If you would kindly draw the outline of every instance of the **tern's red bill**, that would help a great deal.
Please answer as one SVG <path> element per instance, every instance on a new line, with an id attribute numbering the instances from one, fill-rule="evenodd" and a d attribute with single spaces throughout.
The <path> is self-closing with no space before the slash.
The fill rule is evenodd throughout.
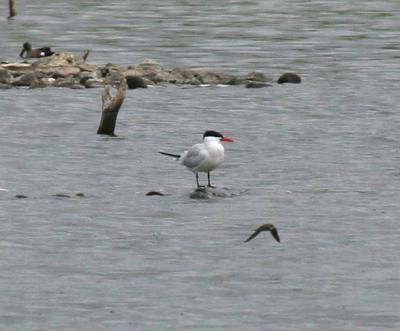
<path id="1" fill-rule="evenodd" d="M 224 137 L 220 140 L 226 142 L 234 142 L 234 140 L 232 138 L 228 137 Z"/>

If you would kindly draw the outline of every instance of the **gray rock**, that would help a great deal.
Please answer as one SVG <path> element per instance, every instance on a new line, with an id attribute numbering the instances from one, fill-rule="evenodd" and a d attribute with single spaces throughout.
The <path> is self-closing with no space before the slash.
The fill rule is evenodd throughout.
<path id="1" fill-rule="evenodd" d="M 14 86 L 23 87 L 21 86 L 35 87 L 39 87 L 43 86 L 43 85 L 38 77 L 37 73 L 35 72 L 29 72 L 21 75 L 12 82 L 13 87 Z"/>
<path id="2" fill-rule="evenodd" d="M 81 55 L 76 55 L 72 53 L 66 52 L 62 52 L 64 53 L 57 53 L 51 56 L 45 57 L 43 57 L 34 62 L 33 64 L 39 66 L 75 66 L 79 65 L 84 64 L 84 61 Z"/>
<path id="3" fill-rule="evenodd" d="M 112 69 L 111 71 L 110 69 L 105 77 L 105 83 L 108 84 L 115 84 L 119 83 L 124 76 L 122 72 L 118 70 Z"/>
<path id="4" fill-rule="evenodd" d="M 277 82 L 280 84 L 287 83 L 294 83 L 296 84 L 301 83 L 301 77 L 297 74 L 292 72 L 289 72 L 282 74 L 279 78 Z"/>
<path id="5" fill-rule="evenodd" d="M 79 64 L 78 66 L 83 74 L 83 72 L 96 72 L 98 70 L 98 66 L 94 65 L 92 65 L 84 63 L 85 64 Z"/>
<path id="6" fill-rule="evenodd" d="M 15 75 L 14 74 L 13 72 L 19 72 L 24 73 L 22 72 L 32 71 L 33 69 L 31 64 L 22 62 L 24 63 L 18 63 L 2 64 L 1 63 L 0 68 L 9 70 L 11 74 Z"/>
<path id="7" fill-rule="evenodd" d="M 41 58 L 33 62 L 27 61 L 24 63 L 0 64 L 0 83 L 16 86 L 22 86 L 39 87 L 48 86 L 78 88 L 86 87 L 89 88 L 100 88 L 107 84 L 118 84 L 124 76 L 126 78 L 129 88 L 144 88 L 152 84 L 170 83 L 175 84 L 203 85 L 201 84 L 214 85 L 222 84 L 226 85 L 247 84 L 247 87 L 259 87 L 268 86 L 260 83 L 264 83 L 268 80 L 262 73 L 252 72 L 244 76 L 237 76 L 229 74 L 207 70 L 199 69 L 176 68 L 172 69 L 164 67 L 153 61 L 146 61 L 143 63 L 135 66 L 123 67 L 110 63 L 100 66 L 85 64 L 82 56 L 69 53 L 60 53 L 47 57 Z"/>
<path id="8" fill-rule="evenodd" d="M 13 77 L 10 71 L 6 69 L 2 68 L 0 68 L 0 83 L 5 84 L 11 84 Z"/>
<path id="9" fill-rule="evenodd" d="M 59 78 L 63 78 L 71 76 L 78 76 L 80 73 L 80 69 L 79 67 L 71 66 L 53 66 L 49 67 L 44 67 L 40 68 L 40 70 L 44 75 L 49 76 L 50 76 L 56 79 Z"/>
<path id="10" fill-rule="evenodd" d="M 69 88 L 74 89 L 85 89 L 86 87 L 82 85 L 77 83 L 78 84 L 74 84 Z"/>
<path id="11" fill-rule="evenodd" d="M 41 80 L 42 84 L 46 86 L 47 87 L 53 86 L 53 85 L 56 80 L 54 78 L 50 77 L 45 77 L 41 78 Z"/>
<path id="12" fill-rule="evenodd" d="M 245 86 L 247 88 L 257 88 L 268 87 L 266 86 L 270 87 L 273 86 L 264 82 L 253 81 L 249 81 Z"/>
<path id="13" fill-rule="evenodd" d="M 217 85 L 218 84 L 231 85 L 235 84 L 236 80 L 236 77 L 230 74 L 218 73 L 210 71 L 196 70 L 194 73 L 195 77 L 200 80 L 201 84 Z"/>
<path id="14" fill-rule="evenodd" d="M 249 73 L 248 73 L 245 79 L 248 81 L 264 82 L 269 81 L 271 80 L 267 78 L 263 73 L 257 72 L 251 72 Z"/>
<path id="15" fill-rule="evenodd" d="M 79 76 L 81 80 L 81 81 L 85 79 L 97 79 L 102 78 L 98 75 L 98 71 L 81 71 L 80 75 Z"/>
<path id="16" fill-rule="evenodd" d="M 211 196 L 207 191 L 205 188 L 198 188 L 190 194 L 190 198 L 193 199 L 210 199 L 211 197 Z"/>
<path id="17" fill-rule="evenodd" d="M 91 79 L 81 79 L 80 82 L 81 85 L 87 88 L 101 88 L 105 86 L 104 80 L 100 79 L 93 79 L 89 78 Z"/>
<path id="18" fill-rule="evenodd" d="M 73 88 L 73 87 L 75 88 L 80 85 L 81 87 L 79 88 L 83 88 L 82 84 L 81 86 L 79 80 L 79 79 L 72 77 L 68 77 L 66 78 L 61 78 L 55 79 L 55 80 L 52 85 L 52 86 L 56 87 Z"/>
<path id="19" fill-rule="evenodd" d="M 169 82 L 169 81 L 174 79 L 174 77 L 171 73 L 170 70 L 166 69 L 159 64 L 153 61 L 145 61 L 145 62 L 134 67 L 134 69 L 137 73 L 137 75 L 150 81 L 155 84 L 157 84 L 165 82 Z"/>
<path id="20" fill-rule="evenodd" d="M 127 75 L 129 76 L 125 76 L 128 86 L 129 89 L 143 88 L 147 88 L 148 82 L 149 81 L 139 76 L 133 76 Z"/>
<path id="21" fill-rule="evenodd" d="M 190 198 L 195 199 L 204 199 L 219 198 L 223 198 L 232 197 L 236 195 L 234 193 L 230 193 L 227 189 L 210 187 L 204 188 L 205 187 L 201 187 L 199 188 L 198 188 L 190 194 Z"/>

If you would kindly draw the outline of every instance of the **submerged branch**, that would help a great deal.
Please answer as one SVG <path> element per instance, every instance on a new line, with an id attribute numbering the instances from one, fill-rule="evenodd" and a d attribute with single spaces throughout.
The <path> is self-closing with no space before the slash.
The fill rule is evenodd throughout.
<path id="1" fill-rule="evenodd" d="M 128 87 L 124 77 L 120 82 L 117 89 L 114 94 L 112 88 L 109 84 L 105 87 L 102 93 L 102 115 L 100 123 L 97 134 L 102 134 L 114 136 L 114 131 L 115 129 L 118 112 L 124 100 L 126 95 L 126 91 Z"/>
<path id="2" fill-rule="evenodd" d="M 14 17 L 15 15 L 16 17 L 15 1 L 13 0 L 9 0 L 9 16 L 8 18 L 10 19 Z"/>

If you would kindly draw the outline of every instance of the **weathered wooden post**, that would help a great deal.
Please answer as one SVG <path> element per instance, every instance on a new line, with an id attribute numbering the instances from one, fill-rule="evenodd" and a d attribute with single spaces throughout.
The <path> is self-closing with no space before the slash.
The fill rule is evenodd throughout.
<path id="1" fill-rule="evenodd" d="M 14 0 L 9 0 L 9 16 L 8 18 L 10 19 L 14 17 L 15 15 L 16 17 L 15 2 Z"/>
<path id="2" fill-rule="evenodd" d="M 112 88 L 109 84 L 105 87 L 102 93 L 102 115 L 100 123 L 97 134 L 102 134 L 106 135 L 115 136 L 114 131 L 115 129 L 118 112 L 124 100 L 128 86 L 125 78 L 122 78 L 115 93 L 112 92 Z"/>
<path id="3" fill-rule="evenodd" d="M 83 61 L 85 62 L 90 52 L 89 48 L 88 50 L 86 50 L 82 56 Z"/>

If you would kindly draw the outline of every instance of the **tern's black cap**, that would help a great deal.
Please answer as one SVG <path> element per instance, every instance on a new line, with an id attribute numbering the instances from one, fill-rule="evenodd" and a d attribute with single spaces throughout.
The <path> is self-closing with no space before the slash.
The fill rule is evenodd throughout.
<path id="1" fill-rule="evenodd" d="M 206 137 L 216 137 L 223 138 L 223 135 L 220 133 L 215 131 L 209 130 L 207 131 L 205 131 L 203 135 L 203 140 Z"/>

